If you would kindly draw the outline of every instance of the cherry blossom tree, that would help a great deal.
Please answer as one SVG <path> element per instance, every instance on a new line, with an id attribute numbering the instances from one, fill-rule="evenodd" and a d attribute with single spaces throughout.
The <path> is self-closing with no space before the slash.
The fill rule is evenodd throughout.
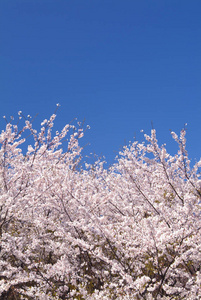
<path id="1" fill-rule="evenodd" d="M 201 160 L 191 168 L 186 149 L 185 130 L 181 131 L 180 138 L 175 133 L 171 133 L 180 148 L 178 152 L 174 157 L 167 153 L 165 146 L 159 147 L 157 142 L 155 130 L 151 131 L 151 136 L 145 135 L 146 143 L 133 142 L 121 152 L 117 164 L 111 168 L 108 180 L 109 192 L 107 196 L 107 207 L 104 207 L 104 214 L 109 216 L 107 224 L 109 230 L 106 233 L 109 247 L 114 256 L 117 275 L 115 277 L 117 284 L 114 288 L 117 298 L 119 293 L 122 289 L 127 299 L 197 299 L 201 295 L 200 274 L 201 257 L 200 252 L 200 235 L 201 225 L 200 214 L 201 184 L 199 170 Z"/>
<path id="2" fill-rule="evenodd" d="M 56 113 L 48 119 L 43 121 L 39 132 L 34 129 L 32 119 L 25 117 L 25 125 L 21 128 L 9 121 L 0 135 L 0 269 L 0 299 L 77 299 L 81 300 L 110 299 L 198 299 L 201 295 L 201 220 L 200 216 L 201 184 L 199 169 L 201 165 L 201 161 L 191 165 L 186 148 L 185 129 L 178 136 L 172 132 L 173 139 L 178 143 L 178 153 L 173 156 L 166 152 L 165 145 L 159 146 L 154 129 L 150 136 L 146 135 L 143 143 L 134 142 L 123 148 L 114 164 L 108 169 L 104 167 L 104 161 L 98 160 L 94 163 L 86 163 L 83 167 L 82 148 L 79 144 L 79 139 L 84 135 L 84 130 L 80 123 L 73 125 L 68 124 L 59 132 L 52 134 Z M 35 141 L 29 143 L 29 134 Z M 22 152 L 23 145 L 27 145 L 27 150 Z"/>

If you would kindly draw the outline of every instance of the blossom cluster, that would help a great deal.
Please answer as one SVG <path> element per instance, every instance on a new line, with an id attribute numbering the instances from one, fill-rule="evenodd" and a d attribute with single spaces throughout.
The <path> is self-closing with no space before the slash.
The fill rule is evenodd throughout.
<path id="1" fill-rule="evenodd" d="M 200 213 L 201 189 L 200 169 L 201 160 L 191 166 L 186 147 L 185 130 L 181 130 L 180 137 L 172 131 L 172 137 L 178 144 L 178 152 L 172 156 L 166 150 L 165 145 L 159 146 L 154 129 L 150 135 L 144 135 L 145 139 L 142 143 L 136 141 L 124 147 L 111 167 L 105 169 L 103 161 L 99 160 L 92 164 L 79 164 L 82 160 L 82 148 L 79 144 L 79 140 L 84 134 L 83 128 L 68 124 L 59 132 L 52 136 L 53 124 L 56 116 L 54 113 L 49 120 L 42 121 L 40 131 L 34 130 L 31 118 L 26 119 L 23 129 L 9 122 L 0 135 L 0 299 L 76 299 L 81 300 L 116 299 L 120 300 L 147 299 L 199 299 L 201 295 L 201 217 Z M 28 145 L 25 154 L 21 146 L 27 143 L 26 137 L 30 134 L 34 138 L 34 142 Z M 67 147 L 62 143 L 67 139 Z"/>

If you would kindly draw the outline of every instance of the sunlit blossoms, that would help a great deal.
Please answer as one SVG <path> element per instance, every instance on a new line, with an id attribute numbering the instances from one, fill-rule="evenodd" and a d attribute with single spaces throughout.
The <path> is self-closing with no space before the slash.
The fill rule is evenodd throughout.
<path id="1" fill-rule="evenodd" d="M 166 152 L 165 145 L 159 146 L 154 129 L 150 135 L 144 135 L 145 139 L 143 143 L 134 142 L 127 146 L 120 152 L 115 164 L 106 170 L 103 161 L 99 160 L 92 164 L 88 163 L 84 165 L 79 140 L 85 133 L 80 123 L 68 125 L 53 135 L 53 124 L 57 114 L 53 114 L 49 120 L 44 120 L 39 131 L 34 128 L 31 116 L 26 117 L 24 127 L 8 122 L 5 129 L 0 134 L 0 257 L 0 299 L 69 299 L 88 300 L 117 299 L 121 300 L 146 299 L 201 299 L 201 217 L 200 212 L 201 190 L 201 180 L 199 170 L 201 166 L 201 161 L 191 165 L 186 148 L 185 130 L 181 130 L 180 137 L 172 131 L 172 137 L 178 145 L 178 152 L 173 156 Z M 20 110 L 19 117 L 24 116 Z"/>

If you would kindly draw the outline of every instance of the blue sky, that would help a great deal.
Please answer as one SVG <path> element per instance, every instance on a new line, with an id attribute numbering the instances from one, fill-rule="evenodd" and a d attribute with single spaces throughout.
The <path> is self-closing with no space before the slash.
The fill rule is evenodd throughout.
<path id="1" fill-rule="evenodd" d="M 149 134 L 153 122 L 160 143 L 167 143 L 168 150 L 173 154 L 177 150 L 171 140 L 169 129 L 179 132 L 187 122 L 187 144 L 191 160 L 200 159 L 201 103 L 201 1 L 155 0 L 29 0 L 0 1 L 0 90 L 1 116 L 17 115 L 18 110 L 22 110 L 25 115 L 39 113 L 36 124 L 49 117 L 54 111 L 57 102 L 61 103 L 54 129 L 59 129 L 76 117 L 80 121 L 84 120 L 92 127 L 86 134 L 83 143 L 91 143 L 87 148 L 87 153 L 94 152 L 98 155 L 104 155 L 110 164 L 122 145 L 126 144 L 136 136 L 137 140 L 142 141 L 141 128 Z M 5 121 L 0 118 L 0 129 L 5 128 Z"/>

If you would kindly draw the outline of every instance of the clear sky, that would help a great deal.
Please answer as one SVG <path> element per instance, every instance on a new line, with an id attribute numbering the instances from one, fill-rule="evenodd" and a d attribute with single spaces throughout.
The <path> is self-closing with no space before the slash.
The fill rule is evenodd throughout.
<path id="1" fill-rule="evenodd" d="M 0 115 L 17 116 L 17 111 L 22 110 L 25 115 L 39 113 L 37 118 L 39 123 L 53 113 L 57 102 L 61 104 L 55 125 L 58 130 L 77 116 L 79 121 L 85 120 L 92 128 L 86 132 L 84 143 L 90 142 L 87 151 L 106 156 L 107 161 L 111 163 L 122 145 L 126 144 L 136 136 L 137 140 L 142 140 L 141 128 L 149 134 L 153 122 L 160 143 L 167 143 L 168 150 L 173 154 L 175 149 L 170 136 L 169 129 L 179 132 L 187 122 L 187 143 L 191 160 L 200 159 L 201 141 L 201 0 L 171 0 L 15 0 L 0 0 L 0 102 L 1 106 Z M 0 117 L 0 129 L 5 128 L 5 121 Z"/>

